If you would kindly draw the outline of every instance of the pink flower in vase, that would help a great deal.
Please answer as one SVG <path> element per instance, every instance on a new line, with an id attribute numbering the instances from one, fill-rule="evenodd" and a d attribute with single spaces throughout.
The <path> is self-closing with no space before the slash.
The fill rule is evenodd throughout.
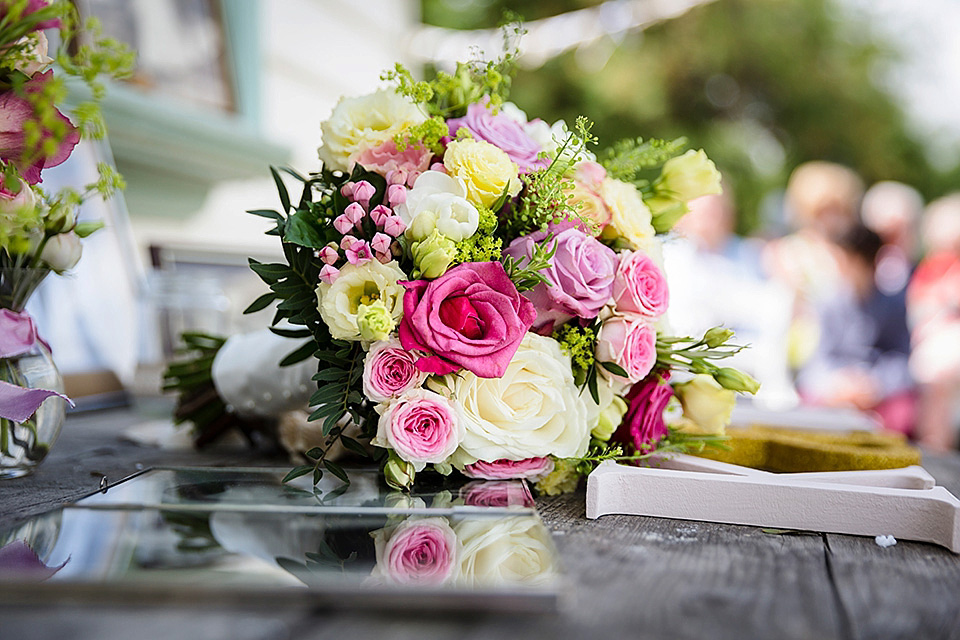
<path id="1" fill-rule="evenodd" d="M 412 144 L 408 144 L 402 152 L 398 150 L 394 140 L 389 139 L 378 146 L 364 150 L 357 158 L 357 162 L 365 168 L 386 177 L 391 184 L 406 184 L 428 168 L 433 155 L 432 151 L 422 146 L 418 148 Z"/>
<path id="2" fill-rule="evenodd" d="M 346 216 L 352 225 L 359 226 L 359 223 L 366 217 L 366 211 L 363 206 L 356 202 L 350 204 L 345 208 L 343 216 Z M 345 231 L 340 233 L 346 233 Z"/>
<path id="3" fill-rule="evenodd" d="M 422 470 L 426 464 L 443 462 L 456 451 L 464 435 L 464 426 L 456 406 L 442 395 L 423 389 L 414 389 L 388 405 L 379 420 L 377 434 L 372 441 L 374 445 L 393 449 L 402 460 L 412 463 L 417 471 Z"/>
<path id="4" fill-rule="evenodd" d="M 648 375 L 656 362 L 656 332 L 646 317 L 635 315 L 613 316 L 605 320 L 601 325 L 595 350 L 595 356 L 598 363 L 613 362 L 625 370 L 627 378 L 612 373 L 602 366 L 598 367 L 602 375 L 627 383 L 637 383 Z"/>
<path id="5" fill-rule="evenodd" d="M 485 104 L 473 103 L 468 106 L 465 117 L 448 120 L 451 135 L 455 136 L 458 130 L 463 127 L 470 131 L 474 138 L 488 142 L 503 150 L 518 167 L 522 173 L 547 166 L 547 161 L 537 157 L 542 147 L 528 135 L 521 124 L 509 116 L 503 113 L 494 114 Z"/>
<path id="6" fill-rule="evenodd" d="M 666 279 L 661 270 L 650 256 L 641 251 L 626 251 L 621 254 L 620 264 L 613 285 L 613 297 L 617 313 L 635 313 L 655 318 L 666 312 L 669 302 L 669 293 Z"/>
<path id="7" fill-rule="evenodd" d="M 387 193 L 387 198 L 391 207 L 395 207 L 406 202 L 407 198 L 407 188 L 401 184 L 392 184 L 388 186 Z"/>
<path id="8" fill-rule="evenodd" d="M 381 529 L 373 534 L 375 540 L 377 563 L 374 575 L 384 576 L 388 581 L 401 584 L 439 585 L 451 578 L 456 570 L 459 545 L 457 537 L 445 519 L 440 517 L 409 519 L 392 528 Z"/>
<path id="9" fill-rule="evenodd" d="M 650 374 L 641 382 L 633 386 L 625 399 L 628 404 L 628 408 L 619 427 L 611 439 L 618 442 L 631 443 L 641 452 L 648 452 L 656 449 L 656 443 L 669 433 L 664 418 L 664 412 L 673 394 L 673 389 L 667 382 L 670 376 L 669 370 Z"/>
<path id="10" fill-rule="evenodd" d="M 318 257 L 327 265 L 333 266 L 339 261 L 340 257 L 339 251 L 335 246 L 327 245 L 318 251 Z"/>
<path id="11" fill-rule="evenodd" d="M 382 228 L 386 220 L 394 214 L 389 207 L 382 205 L 378 205 L 370 211 L 370 216 L 377 228 Z"/>
<path id="12" fill-rule="evenodd" d="M 357 265 L 363 264 L 373 259 L 374 257 L 369 243 L 363 240 L 358 240 L 350 245 L 345 251 L 347 259 L 350 264 Z"/>
<path id="13" fill-rule="evenodd" d="M 354 230 L 354 223 L 346 213 L 343 213 L 335 218 L 333 224 L 334 228 L 340 233 L 345 235 Z"/>
<path id="14" fill-rule="evenodd" d="M 375 195 L 376 189 L 368 181 L 359 181 L 354 186 L 352 197 L 363 209 L 368 208 L 370 199 Z"/>
<path id="15" fill-rule="evenodd" d="M 323 282 L 329 284 L 333 284 L 339 275 L 339 269 L 331 265 L 327 264 L 322 267 L 319 274 L 319 279 Z"/>
<path id="16" fill-rule="evenodd" d="M 388 235 L 395 238 L 403 234 L 407 227 L 406 223 L 398 216 L 394 215 L 387 218 L 383 221 L 383 231 Z"/>
<path id="17" fill-rule="evenodd" d="M 402 348 L 398 340 L 393 339 L 388 341 L 377 342 L 372 345 L 365 358 L 362 379 L 364 395 L 371 400 L 378 403 L 401 397 L 406 393 L 420 387 L 427 375 L 415 367 L 417 355 Z"/>

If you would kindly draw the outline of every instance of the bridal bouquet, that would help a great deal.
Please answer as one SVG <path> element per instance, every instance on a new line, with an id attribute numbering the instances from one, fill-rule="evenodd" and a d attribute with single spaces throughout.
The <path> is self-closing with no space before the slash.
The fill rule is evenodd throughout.
<path id="1" fill-rule="evenodd" d="M 685 212 L 688 199 L 720 192 L 720 175 L 703 151 L 683 151 L 684 141 L 624 140 L 597 157 L 589 121 L 579 117 L 573 127 L 530 118 L 507 99 L 513 55 L 496 62 L 460 64 L 456 71 L 418 82 L 400 65 L 381 78 L 390 85 L 370 95 L 341 99 L 322 126 L 321 171 L 306 177 L 287 170 L 302 186 L 299 200 L 292 200 L 279 173 L 273 169 L 283 211 L 250 211 L 276 222 L 268 233 L 281 239 L 286 263 L 249 263 L 271 290 L 247 309 L 255 312 L 278 300 L 274 332 L 307 341 L 285 359 L 286 366 L 312 357 L 318 360 L 310 419 L 322 424 L 323 444 L 305 452 L 308 461 L 287 476 L 344 472 L 327 454 L 334 444 L 362 454 L 371 446 L 391 486 L 406 488 L 426 468 L 480 479 L 529 478 L 548 494 L 569 489 L 602 459 L 639 459 L 656 453 L 696 450 L 720 440 L 737 391 L 755 392 L 758 383 L 742 373 L 709 362 L 735 353 L 730 331 L 718 327 L 697 338 L 671 337 L 665 319 L 669 298 L 661 257 L 661 238 Z"/>

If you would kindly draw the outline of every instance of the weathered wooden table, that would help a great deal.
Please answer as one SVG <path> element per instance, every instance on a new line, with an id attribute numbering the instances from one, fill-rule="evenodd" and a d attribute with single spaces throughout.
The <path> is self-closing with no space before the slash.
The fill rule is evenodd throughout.
<path id="1" fill-rule="evenodd" d="M 960 638 L 960 557 L 933 545 L 900 541 L 894 548 L 879 548 L 872 539 L 837 535 L 772 535 L 755 528 L 639 517 L 607 516 L 593 522 L 584 518 L 584 493 L 537 501 L 543 520 L 552 531 L 571 585 L 570 597 L 555 615 L 436 615 L 310 610 L 244 610 L 232 608 L 90 606 L 64 604 L 14 608 L 0 603 L 0 640 L 26 639 L 203 638 L 344 638 L 431 638 L 604 637 L 691 639 L 807 638 L 816 639 L 906 638 L 919 639 Z M 222 465 L 254 462 L 247 454 L 171 452 L 125 444 L 117 435 L 140 418 L 129 410 L 70 417 L 51 456 L 32 477 L 0 483 L 0 521 L 11 524 L 97 489 L 102 474 L 114 481 L 151 465 Z M 960 456 L 928 456 L 924 464 L 941 485 L 960 496 Z"/>

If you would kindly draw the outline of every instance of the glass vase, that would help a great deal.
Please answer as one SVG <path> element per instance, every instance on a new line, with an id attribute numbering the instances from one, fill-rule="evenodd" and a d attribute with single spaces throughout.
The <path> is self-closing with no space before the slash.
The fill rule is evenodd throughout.
<path id="1" fill-rule="evenodd" d="M 65 417 L 65 402 L 62 398 L 54 396 L 46 399 L 32 416 L 22 423 L 16 423 L 0 417 L 0 479 L 19 477 L 30 473 L 46 456 L 60 433 Z M 7 358 L 0 358 L 0 380 L 22 387 L 44 389 L 64 393 L 63 380 L 47 348 L 38 342 L 27 353 Z"/>

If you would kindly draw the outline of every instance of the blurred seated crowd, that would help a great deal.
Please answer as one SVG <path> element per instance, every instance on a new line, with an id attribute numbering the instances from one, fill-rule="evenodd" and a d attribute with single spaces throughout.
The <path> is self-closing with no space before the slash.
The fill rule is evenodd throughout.
<path id="1" fill-rule="evenodd" d="M 799 165 L 791 175 L 784 196 L 785 215 L 791 231 L 778 238 L 742 238 L 735 235 L 736 211 L 728 184 L 723 195 L 705 197 L 691 203 L 691 211 L 677 226 L 678 237 L 665 248 L 665 265 L 671 288 L 671 320 L 675 331 L 692 335 L 718 323 L 735 329 L 741 342 L 752 346 L 738 355 L 737 365 L 748 370 L 764 384 L 756 401 L 776 409 L 797 404 L 853 408 L 872 413 L 885 428 L 903 433 L 932 450 L 956 449 L 960 424 L 960 191 L 925 205 L 919 193 L 909 185 L 883 181 L 868 188 L 852 169 L 820 160 Z"/>

